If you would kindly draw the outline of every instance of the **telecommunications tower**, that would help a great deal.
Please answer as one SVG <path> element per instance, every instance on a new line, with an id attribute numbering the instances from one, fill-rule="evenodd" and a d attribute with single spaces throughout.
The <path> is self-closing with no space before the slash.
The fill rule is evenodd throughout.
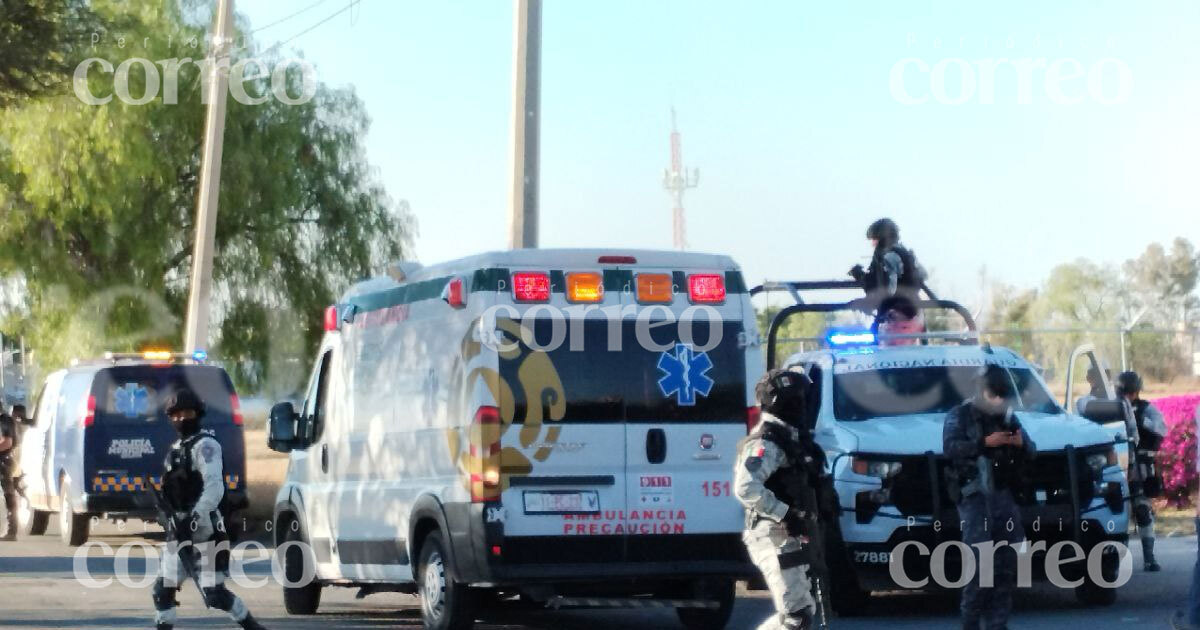
<path id="1" fill-rule="evenodd" d="M 670 167 L 664 171 L 663 183 L 664 187 L 670 194 L 673 202 L 673 246 L 679 250 L 687 249 L 685 212 L 683 206 L 683 198 L 685 190 L 696 187 L 698 183 L 699 175 L 698 169 L 693 169 L 691 173 L 687 172 L 683 165 L 681 143 L 681 135 L 677 129 L 675 110 L 671 107 L 671 128 L 670 141 L 671 163 Z"/>

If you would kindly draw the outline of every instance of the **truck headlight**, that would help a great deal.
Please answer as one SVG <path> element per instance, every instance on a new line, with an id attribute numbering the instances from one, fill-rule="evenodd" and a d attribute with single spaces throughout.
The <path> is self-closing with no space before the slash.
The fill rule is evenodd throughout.
<path id="1" fill-rule="evenodd" d="M 1106 451 L 1093 453 L 1087 455 L 1085 460 L 1090 469 L 1099 477 L 1103 470 L 1108 467 L 1118 466 L 1118 460 L 1115 448 L 1109 447 Z"/>
<path id="2" fill-rule="evenodd" d="M 851 468 L 855 474 L 880 478 L 885 479 L 895 476 L 901 471 L 903 465 L 899 462 L 875 460 L 871 460 L 855 457 L 852 461 Z"/>

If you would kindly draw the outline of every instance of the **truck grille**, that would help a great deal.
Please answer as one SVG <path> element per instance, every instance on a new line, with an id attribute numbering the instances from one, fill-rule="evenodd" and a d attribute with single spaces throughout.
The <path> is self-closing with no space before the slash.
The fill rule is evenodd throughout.
<path id="1" fill-rule="evenodd" d="M 1014 496 L 1020 506 L 1055 505 L 1071 505 L 1070 479 L 1066 453 L 1061 450 L 1040 454 L 1022 470 L 1020 486 L 1014 490 Z M 934 509 L 934 496 L 932 492 L 928 456 L 899 457 L 902 464 L 901 471 L 886 483 L 891 492 L 891 502 L 904 516 L 931 515 Z M 1093 500 L 1095 493 L 1095 478 L 1086 463 L 1086 451 L 1077 451 L 1075 456 L 1077 493 L 1080 507 L 1085 507 Z M 946 470 L 950 462 L 939 456 L 936 460 L 939 505 L 943 511 L 953 508 L 946 486 Z"/>

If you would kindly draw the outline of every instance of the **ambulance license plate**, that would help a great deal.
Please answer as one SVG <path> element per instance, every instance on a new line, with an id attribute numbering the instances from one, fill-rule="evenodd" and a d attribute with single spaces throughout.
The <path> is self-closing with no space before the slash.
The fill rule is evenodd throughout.
<path id="1" fill-rule="evenodd" d="M 523 493 L 525 514 L 557 514 L 600 513 L 598 493 L 594 491 L 528 491 Z"/>

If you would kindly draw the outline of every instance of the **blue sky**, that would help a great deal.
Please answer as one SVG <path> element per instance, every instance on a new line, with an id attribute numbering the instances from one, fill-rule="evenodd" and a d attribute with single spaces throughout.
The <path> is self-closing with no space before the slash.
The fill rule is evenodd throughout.
<path id="1" fill-rule="evenodd" d="M 671 247 L 670 201 L 660 182 L 668 159 L 669 107 L 677 108 L 687 166 L 701 169 L 700 185 L 686 197 L 692 249 L 732 254 L 751 280 L 838 277 L 868 254 L 862 231 L 871 220 L 887 215 L 900 222 L 904 239 L 934 273 L 933 286 L 973 303 L 981 292 L 980 268 L 994 281 L 1037 285 L 1054 265 L 1082 256 L 1115 263 L 1137 255 L 1151 242 L 1200 237 L 1200 11 L 1197 2 L 1030 2 L 988 7 L 975 3 L 869 3 L 546 0 L 544 19 L 541 238 L 543 247 Z M 362 0 L 358 6 L 289 43 L 315 64 L 320 81 L 357 90 L 374 122 L 365 147 L 392 197 L 408 200 L 419 222 L 417 257 L 427 263 L 506 246 L 512 15 L 509 0 Z M 1088 75 L 1061 82 L 1061 91 L 1079 104 L 1053 103 L 1043 68 L 1031 71 L 1027 104 L 1020 103 L 1021 78 L 1010 59 L 1075 64 Z M 347 0 L 329 0 L 293 19 L 254 34 L 264 45 L 286 39 L 346 5 Z M 902 68 L 903 93 L 931 98 L 922 105 L 905 105 L 892 88 L 892 72 L 904 58 L 946 68 L 945 100 L 966 99 L 957 106 L 934 99 L 933 71 L 912 63 Z M 253 27 L 268 24 L 311 3 L 304 0 L 236 0 Z M 976 88 L 964 92 L 963 66 Z M 993 91 L 992 104 L 982 104 L 985 84 Z M 1087 91 L 1090 77 L 1099 85 L 1099 98 Z M 983 69 L 989 62 L 997 68 L 988 82 Z"/>

